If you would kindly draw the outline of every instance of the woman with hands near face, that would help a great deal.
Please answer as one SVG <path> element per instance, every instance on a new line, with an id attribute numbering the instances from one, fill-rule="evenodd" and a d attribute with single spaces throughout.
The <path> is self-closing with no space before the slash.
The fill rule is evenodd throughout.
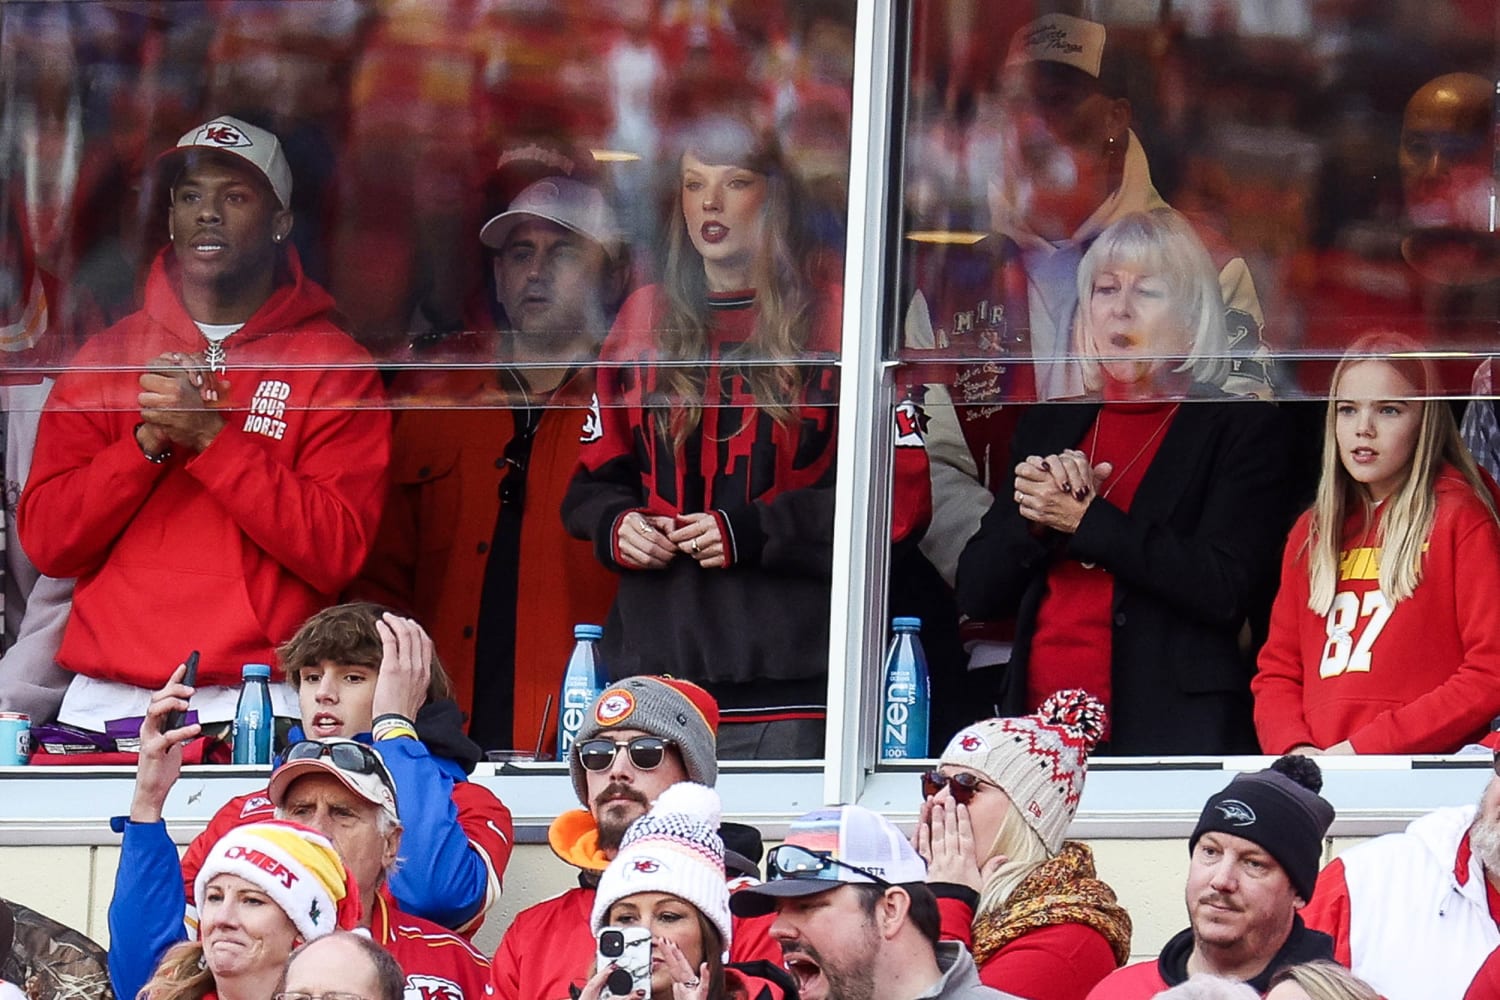
<path id="1" fill-rule="evenodd" d="M 959 730 L 943 752 L 937 769 L 921 776 L 924 799 L 912 845 L 928 863 L 928 880 L 939 899 L 943 937 L 964 942 L 972 952 L 984 983 L 1003 992 L 1040 1000 L 1082 1000 L 1097 983 L 1128 959 L 1132 923 L 1108 885 L 1097 879 L 1089 847 L 1064 839 L 1081 797 L 1087 770 L 1087 755 L 1105 728 L 1103 705 L 1081 690 L 1054 693 L 1035 715 L 987 720 Z"/>
<path id="2" fill-rule="evenodd" d="M 1283 419 L 1271 405 L 1227 396 L 1220 388 L 1231 355 L 1216 271 L 1207 251 L 1185 219 L 1168 208 L 1127 215 L 1107 228 L 1086 252 L 1078 269 L 1074 341 L 1091 401 L 1033 407 L 1023 416 L 1012 440 L 1014 477 L 1010 494 L 999 496 L 960 557 L 956 584 L 960 611 L 977 620 L 1016 619 L 1016 638 L 996 702 L 1004 715 L 1032 712 L 1054 690 L 1081 687 L 1104 702 L 1112 723 L 1103 748 L 1115 754 L 1254 752 L 1248 685 L 1249 663 L 1240 645 L 1241 630 L 1264 614 L 1294 500 Z"/>

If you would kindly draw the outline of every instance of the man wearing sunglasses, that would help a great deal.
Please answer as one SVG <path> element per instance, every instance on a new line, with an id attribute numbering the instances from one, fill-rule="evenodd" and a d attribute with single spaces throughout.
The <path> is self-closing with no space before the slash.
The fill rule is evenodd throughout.
<path id="1" fill-rule="evenodd" d="M 1500 781 L 1500 754 L 1495 754 L 1494 770 L 1475 805 L 1442 808 L 1414 820 L 1403 832 L 1386 834 L 1345 850 L 1319 873 L 1315 900 L 1301 913 L 1308 925 L 1334 936 L 1334 957 L 1389 1000 L 1459 1000 L 1492 950 L 1500 946 Z"/>
<path id="2" fill-rule="evenodd" d="M 488 788 L 466 779 L 480 758 L 480 749 L 463 733 L 463 718 L 432 640 L 417 622 L 365 601 L 328 607 L 309 618 L 277 653 L 297 694 L 302 722 L 290 738 L 353 738 L 379 745 L 408 817 L 422 817 L 421 823 L 408 823 L 404 844 L 409 856 L 423 858 L 426 863 L 398 868 L 387 886 L 391 901 L 405 911 L 472 937 L 498 896 L 512 847 L 513 827 L 510 811 Z M 199 866 L 213 844 L 233 827 L 271 817 L 273 809 L 268 791 L 260 790 L 229 800 L 188 848 L 182 860 L 191 924 L 196 921 L 192 887 Z"/>
<path id="3" fill-rule="evenodd" d="M 616 856 L 625 832 L 670 785 L 686 779 L 712 787 L 716 781 L 715 735 L 719 709 L 713 697 L 695 683 L 668 677 L 640 676 L 628 678 L 605 690 L 587 711 L 569 758 L 570 774 L 582 808 L 564 813 L 549 828 L 549 842 L 557 856 L 579 868 L 579 887 L 522 911 L 505 934 L 493 959 L 493 981 L 499 1000 L 564 1000 L 572 987 L 582 988 L 596 951 L 590 920 L 600 874 Z M 779 952 L 767 933 L 769 920 L 736 920 L 733 929 L 730 958 L 732 962 L 779 961 Z M 736 866 L 726 850 L 726 866 Z M 754 829 L 725 823 L 751 833 Z"/>
<path id="4" fill-rule="evenodd" d="M 732 912 L 741 918 L 776 914 L 770 933 L 781 949 L 783 963 L 796 981 L 801 1000 L 994 1000 L 1012 996 L 983 985 L 971 956 L 960 942 L 939 940 L 939 904 L 925 882 L 927 868 L 900 830 L 879 814 L 855 804 L 813 811 L 792 822 L 785 842 L 767 855 L 768 882 L 740 890 L 729 898 Z"/>

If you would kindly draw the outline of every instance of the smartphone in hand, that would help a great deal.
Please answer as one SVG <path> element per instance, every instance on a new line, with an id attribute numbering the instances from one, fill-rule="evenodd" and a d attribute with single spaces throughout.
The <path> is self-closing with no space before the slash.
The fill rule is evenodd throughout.
<path id="1" fill-rule="evenodd" d="M 200 657 L 200 652 L 194 649 L 186 660 L 186 671 L 180 683 L 192 687 L 196 686 L 196 678 Z M 165 719 L 163 725 L 163 733 L 182 727 L 186 716 L 185 710 L 172 710 Z"/>
<path id="2" fill-rule="evenodd" d="M 647 1000 L 651 998 L 651 973 L 652 945 L 650 931 L 641 926 L 606 926 L 597 932 L 597 957 L 598 969 L 613 963 L 617 967 L 605 983 L 610 994 L 619 997 L 629 996 L 640 989 Z"/>

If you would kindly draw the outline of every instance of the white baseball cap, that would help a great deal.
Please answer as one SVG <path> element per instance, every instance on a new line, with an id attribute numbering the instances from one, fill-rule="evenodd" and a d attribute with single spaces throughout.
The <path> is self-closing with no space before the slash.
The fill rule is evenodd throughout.
<path id="1" fill-rule="evenodd" d="M 768 881 L 736 890 L 729 899 L 733 914 L 743 917 L 764 915 L 774 911 L 777 898 L 819 894 L 849 884 L 895 885 L 926 881 L 927 866 L 898 828 L 882 815 L 860 805 L 845 805 L 813 811 L 791 822 L 783 844 L 769 852 L 767 866 Z"/>
<path id="2" fill-rule="evenodd" d="M 1060 13 L 1053 13 L 1034 20 L 1021 28 L 1013 37 L 1006 61 L 1007 65 L 1037 62 L 1053 62 L 1073 67 L 1096 79 L 1100 77 L 1106 34 L 1103 24 Z"/>
<path id="3" fill-rule="evenodd" d="M 174 148 L 163 153 L 158 160 L 158 170 L 163 181 L 168 184 L 189 153 L 195 150 L 209 150 L 237 157 L 256 169 L 268 182 L 283 208 L 289 208 L 292 189 L 292 176 L 281 144 L 273 133 L 230 116 L 220 116 L 185 133 Z"/>
<path id="4" fill-rule="evenodd" d="M 515 197 L 506 210 L 485 223 L 480 232 L 481 242 L 494 249 L 502 249 L 512 229 L 530 219 L 539 219 L 556 224 L 600 244 L 607 254 L 612 255 L 621 236 L 613 214 L 603 195 L 596 187 L 564 177 L 550 176 L 530 184 Z"/>

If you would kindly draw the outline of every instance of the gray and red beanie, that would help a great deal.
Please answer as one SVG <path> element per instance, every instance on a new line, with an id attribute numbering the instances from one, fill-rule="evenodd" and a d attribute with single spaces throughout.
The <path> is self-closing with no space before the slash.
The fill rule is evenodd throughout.
<path id="1" fill-rule="evenodd" d="M 690 781 L 712 787 L 717 779 L 716 732 L 720 717 L 717 702 L 707 691 L 692 682 L 665 676 L 640 675 L 622 680 L 605 689 L 589 709 L 575 739 L 575 744 L 618 730 L 636 730 L 672 742 L 678 749 Z M 569 756 L 569 770 L 578 800 L 587 807 L 588 799 L 585 773 L 575 753 Z"/>

